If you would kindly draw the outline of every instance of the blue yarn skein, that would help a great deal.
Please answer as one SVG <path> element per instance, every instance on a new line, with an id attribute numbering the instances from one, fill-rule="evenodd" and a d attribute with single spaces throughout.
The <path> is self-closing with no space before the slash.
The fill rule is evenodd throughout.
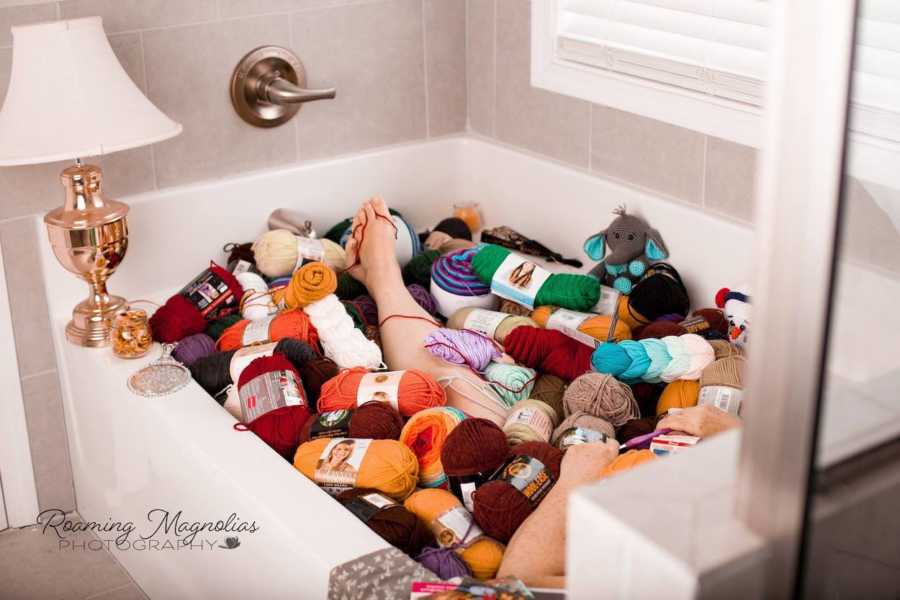
<path id="1" fill-rule="evenodd" d="M 648 338 L 639 341 L 644 348 L 650 360 L 650 364 L 642 378 L 644 382 L 653 383 L 657 383 L 662 382 L 660 378 L 665 368 L 670 362 L 672 358 L 667 349 L 666 343 L 658 339 Z"/>
<path id="2" fill-rule="evenodd" d="M 617 377 L 627 384 L 639 382 L 650 366 L 651 361 L 643 345 L 636 341 L 632 340 L 624 340 L 618 344 L 626 351 L 631 361 L 630 366 Z"/>
<path id="3" fill-rule="evenodd" d="M 599 345 L 592 354 L 591 361 L 593 369 L 597 372 L 610 375 L 617 377 L 631 365 L 632 360 L 625 350 L 617 344 L 613 342 L 606 342 Z"/>

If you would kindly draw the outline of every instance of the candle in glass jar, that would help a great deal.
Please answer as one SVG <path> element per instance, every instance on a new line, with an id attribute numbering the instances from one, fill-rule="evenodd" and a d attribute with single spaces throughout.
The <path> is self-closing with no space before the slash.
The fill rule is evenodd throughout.
<path id="1" fill-rule="evenodd" d="M 458 218 L 464 221 L 471 231 L 474 233 L 478 232 L 481 228 L 481 218 L 479 212 L 479 205 L 476 203 L 470 203 L 466 204 L 454 205 L 454 217 Z"/>
<path id="2" fill-rule="evenodd" d="M 111 333 L 113 350 L 114 354 L 121 358 L 136 358 L 145 355 L 150 349 L 153 342 L 147 314 L 144 310 L 137 309 L 120 312 L 116 315 Z"/>

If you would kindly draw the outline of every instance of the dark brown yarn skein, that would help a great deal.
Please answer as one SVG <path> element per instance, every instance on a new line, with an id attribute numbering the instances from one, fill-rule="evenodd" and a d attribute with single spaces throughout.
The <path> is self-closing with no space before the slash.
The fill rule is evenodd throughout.
<path id="1" fill-rule="evenodd" d="M 483 484 L 506 459 L 509 449 L 506 435 L 501 428 L 489 420 L 481 418 L 467 418 L 457 425 L 446 437 L 441 453 L 441 463 L 448 478 L 450 490 L 461 502 L 466 503 L 465 495 L 471 486 L 465 484 L 474 484 L 475 488 Z"/>
<path id="2" fill-rule="evenodd" d="M 387 439 L 398 440 L 404 424 L 402 416 L 390 404 L 377 401 L 368 401 L 355 410 L 352 415 L 349 428 L 349 437 L 361 439 Z"/>
<path id="3" fill-rule="evenodd" d="M 524 520 L 532 513 L 539 503 L 530 500 L 509 482 L 501 480 L 494 480 L 486 482 L 476 490 L 473 496 L 474 504 L 474 519 L 487 535 L 506 544 Z M 515 446 L 510 449 L 508 457 L 529 456 L 539 460 L 550 472 L 553 483 L 558 482 L 563 454 L 560 450 L 545 442 L 526 442 Z"/>
<path id="4" fill-rule="evenodd" d="M 435 540 L 429 528 L 412 513 L 401 505 L 393 505 L 379 510 L 366 520 L 361 519 L 371 529 L 389 543 L 412 557 L 420 553 L 425 546 Z M 351 489 L 341 493 L 337 498 L 345 507 L 356 498 L 369 494 L 380 494 L 377 490 L 367 489 Z"/>
<path id="5" fill-rule="evenodd" d="M 563 398 L 567 385 L 563 379 L 554 375 L 544 374 L 539 377 L 535 382 L 532 392 L 529 397 L 531 399 L 539 400 L 547 404 L 553 408 L 557 415 L 560 421 L 565 417 Z"/>
<path id="6" fill-rule="evenodd" d="M 633 419 L 628 421 L 619 428 L 616 434 L 616 438 L 619 443 L 624 443 L 632 439 L 655 431 L 657 424 L 662 417 L 654 415 L 638 419 Z"/>
<path id="7" fill-rule="evenodd" d="M 303 380 L 307 396 L 311 411 L 316 412 L 318 399 L 321 393 L 321 389 L 325 382 L 336 376 L 340 370 L 338 366 L 332 359 L 325 357 L 316 357 L 305 362 L 297 368 Z"/>

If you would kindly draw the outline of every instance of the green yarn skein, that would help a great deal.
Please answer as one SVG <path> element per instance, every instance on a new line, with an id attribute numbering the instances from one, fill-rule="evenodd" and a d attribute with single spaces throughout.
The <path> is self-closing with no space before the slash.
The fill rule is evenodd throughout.
<path id="1" fill-rule="evenodd" d="M 431 280 L 431 269 L 433 264 L 441 254 L 436 250 L 425 250 L 425 251 L 413 257 L 408 264 L 403 267 L 402 272 L 403 281 L 405 285 L 417 284 L 428 290 Z"/>
<path id="2" fill-rule="evenodd" d="M 600 282 L 592 276 L 577 274 L 557 273 L 551 275 L 539 290 L 534 301 L 534 306 L 553 305 L 577 311 L 588 311 L 598 302 L 600 295 Z M 485 244 L 472 260 L 472 267 L 481 281 L 486 284 L 490 283 L 496 271 L 511 252 L 507 249 L 493 244 Z"/>

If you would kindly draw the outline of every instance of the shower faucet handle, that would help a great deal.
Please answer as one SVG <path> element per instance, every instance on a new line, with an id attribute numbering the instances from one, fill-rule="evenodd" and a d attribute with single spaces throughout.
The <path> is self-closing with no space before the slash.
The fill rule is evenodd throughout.
<path id="1" fill-rule="evenodd" d="M 300 59 L 289 50 L 278 46 L 262 46 L 251 51 L 240 60 L 232 75 L 230 90 L 233 105 L 240 118 L 257 127 L 275 127 L 288 121 L 299 111 L 303 103 L 318 100 L 336 98 L 335 88 L 317 89 L 306 89 L 306 71 Z"/>

